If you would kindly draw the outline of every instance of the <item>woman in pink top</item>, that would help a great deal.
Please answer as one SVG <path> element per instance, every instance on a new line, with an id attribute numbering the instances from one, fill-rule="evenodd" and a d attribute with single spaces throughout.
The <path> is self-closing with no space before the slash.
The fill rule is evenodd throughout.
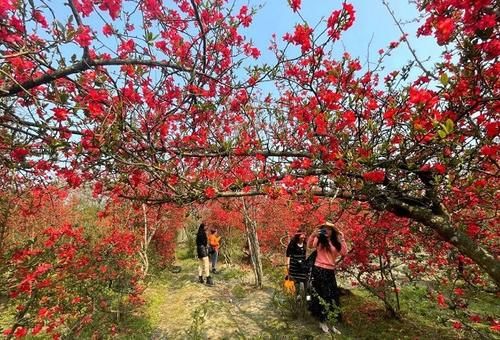
<path id="1" fill-rule="evenodd" d="M 312 280 L 313 296 L 310 307 L 312 315 L 316 317 L 320 322 L 320 328 L 325 332 L 329 332 L 328 325 L 324 322 L 327 320 L 328 312 L 334 312 L 339 322 L 341 318 L 340 311 L 339 289 L 338 289 L 335 275 L 336 261 L 339 257 L 347 253 L 347 247 L 345 242 L 343 233 L 333 226 L 334 225 L 328 222 L 324 224 L 309 237 L 307 244 L 309 248 L 316 248 L 317 253 L 312 272 Z M 341 334 L 333 325 L 331 330 L 338 334 Z"/>

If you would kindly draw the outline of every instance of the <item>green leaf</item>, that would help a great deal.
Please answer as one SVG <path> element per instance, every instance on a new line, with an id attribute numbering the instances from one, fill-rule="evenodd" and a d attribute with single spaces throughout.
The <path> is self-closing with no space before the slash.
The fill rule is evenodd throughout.
<path id="1" fill-rule="evenodd" d="M 445 86 L 447 86 L 449 82 L 448 74 L 444 73 L 440 76 L 440 82 Z"/>
<path id="2" fill-rule="evenodd" d="M 450 119 L 448 118 L 445 123 L 446 131 L 448 134 L 452 132 L 454 128 L 454 122 Z"/>
<path id="3" fill-rule="evenodd" d="M 447 133 L 443 130 L 438 130 L 438 134 L 440 138 L 444 139 L 447 135 Z"/>
<path id="4" fill-rule="evenodd" d="M 61 103 L 66 104 L 69 98 L 69 94 L 65 93 L 61 93 L 63 92 L 59 93 L 59 99 Z"/>

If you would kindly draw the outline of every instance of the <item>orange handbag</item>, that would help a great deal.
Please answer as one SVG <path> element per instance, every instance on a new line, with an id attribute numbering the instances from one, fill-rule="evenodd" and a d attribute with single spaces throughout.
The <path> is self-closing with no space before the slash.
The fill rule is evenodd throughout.
<path id="1" fill-rule="evenodd" d="M 283 286 L 286 294 L 295 294 L 295 285 L 294 281 L 290 279 L 288 275 L 286 275 L 285 278 Z"/>

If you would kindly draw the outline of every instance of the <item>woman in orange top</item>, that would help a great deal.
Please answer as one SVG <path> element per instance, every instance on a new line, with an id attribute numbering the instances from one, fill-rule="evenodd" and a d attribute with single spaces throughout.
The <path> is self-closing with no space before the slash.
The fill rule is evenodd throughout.
<path id="1" fill-rule="evenodd" d="M 208 237 L 209 249 L 209 254 L 211 262 L 212 268 L 212 272 L 215 273 L 217 272 L 216 267 L 217 262 L 218 258 L 218 254 L 219 250 L 220 242 L 221 237 L 217 235 L 217 229 L 211 229 L 211 233 Z"/>
<path id="2" fill-rule="evenodd" d="M 337 320 L 340 321 L 340 306 L 339 291 L 335 276 L 336 260 L 347 253 L 347 248 L 343 233 L 336 228 L 332 224 L 328 222 L 320 226 L 321 228 L 317 230 L 308 238 L 308 248 L 316 248 L 317 253 L 312 272 L 312 277 L 313 297 L 311 303 L 311 312 L 320 322 L 320 328 L 325 332 L 329 332 L 328 326 L 325 322 L 327 319 L 328 311 L 332 311 L 336 312 Z M 336 328 L 332 326 L 331 330 L 339 335 L 340 333 Z"/>

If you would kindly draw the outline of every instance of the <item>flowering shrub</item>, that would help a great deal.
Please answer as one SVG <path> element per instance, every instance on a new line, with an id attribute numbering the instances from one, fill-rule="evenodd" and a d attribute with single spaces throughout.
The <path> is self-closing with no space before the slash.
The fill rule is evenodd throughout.
<path id="1" fill-rule="evenodd" d="M 140 295 L 142 289 L 137 280 L 137 260 L 134 255 L 137 250 L 137 241 L 134 235 L 128 232 L 114 230 L 106 237 L 95 244 L 88 241 L 82 229 L 66 224 L 56 227 L 49 227 L 34 239 L 13 249 L 5 266 L 7 275 L 6 284 L 9 303 L 16 305 L 16 312 L 12 326 L 2 331 L 4 335 L 12 334 L 18 338 L 24 335 L 51 334 L 55 339 L 65 336 L 77 336 L 83 332 L 107 333 L 114 330 L 120 314 L 129 312 L 142 302 Z"/>

